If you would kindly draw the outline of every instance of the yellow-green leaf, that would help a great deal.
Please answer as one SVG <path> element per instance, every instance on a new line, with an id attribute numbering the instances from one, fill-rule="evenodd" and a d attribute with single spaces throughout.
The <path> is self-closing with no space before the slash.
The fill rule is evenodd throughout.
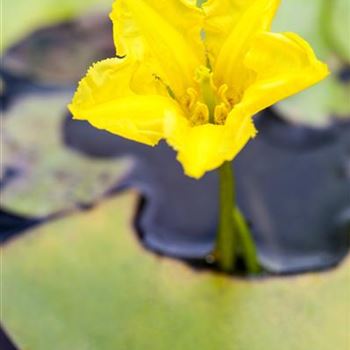
<path id="1" fill-rule="evenodd" d="M 333 271 L 296 277 L 277 278 L 257 280 L 240 280 L 208 272 L 193 270 L 183 263 L 166 258 L 158 257 L 144 250 L 138 242 L 130 225 L 135 203 L 135 195 L 129 193 L 115 198 L 95 209 L 38 228 L 4 247 L 2 254 L 2 321 L 6 330 L 20 349 L 51 350 L 73 349 L 78 350 L 141 350 L 145 349 L 162 350 L 200 349 L 205 350 L 259 350 L 264 349 L 277 350 L 347 350 L 350 339 L 348 316 L 349 262 Z"/>
<path id="2" fill-rule="evenodd" d="M 129 167 L 129 162 L 125 159 L 113 159 L 107 160 L 91 159 L 67 148 L 64 144 L 62 133 L 63 122 L 68 113 L 67 104 L 70 99 L 70 93 L 42 93 L 30 94 L 14 102 L 4 114 L 4 119 L 2 123 L 2 133 L 4 137 L 2 141 L 2 152 L 1 165 L 3 169 L 8 168 L 14 170 L 15 174 L 1 190 L 1 203 L 2 207 L 19 215 L 43 217 L 52 214 L 69 210 L 80 205 L 89 205 L 108 192 L 118 181 Z"/>
<path id="3" fill-rule="evenodd" d="M 329 8 L 335 10 L 334 6 L 339 7 L 337 3 L 326 0 L 312 0 L 308 1 L 300 0 L 283 0 L 274 23 L 273 29 L 276 31 L 292 31 L 298 33 L 310 43 L 319 57 L 327 61 L 332 72 L 328 78 L 311 88 L 278 103 L 276 107 L 283 117 L 293 122 L 318 127 L 323 127 L 330 123 L 332 117 L 346 117 L 350 116 L 350 105 L 348 97 L 348 86 L 340 82 L 337 75 L 342 68 L 340 63 L 333 59 L 336 54 L 333 49 L 335 43 L 347 35 L 341 32 L 342 36 L 337 39 L 335 37 L 327 38 L 323 28 L 328 29 L 332 22 L 338 21 L 338 16 L 336 20 L 330 16 L 322 16 L 324 9 L 324 4 L 329 2 Z M 339 26 L 343 25 L 344 21 L 340 21 Z"/>
<path id="4" fill-rule="evenodd" d="M 349 38 L 350 34 L 350 0 L 335 0 L 331 1 L 327 0 L 324 0 L 326 4 L 325 5 L 325 9 L 330 11 L 328 12 L 329 18 L 329 23 L 324 23 L 329 27 L 325 29 L 329 31 L 329 39 L 334 43 L 331 43 L 334 48 L 339 56 L 345 61 L 349 64 L 350 62 L 350 42 Z"/>

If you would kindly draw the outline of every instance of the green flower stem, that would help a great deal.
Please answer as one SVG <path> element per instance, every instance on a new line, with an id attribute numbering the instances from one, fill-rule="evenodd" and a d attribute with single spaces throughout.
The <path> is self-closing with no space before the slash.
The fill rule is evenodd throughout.
<path id="1" fill-rule="evenodd" d="M 219 174 L 220 182 L 219 186 L 220 208 L 219 224 L 217 238 L 215 253 L 217 259 L 220 267 L 224 272 L 230 273 L 234 271 L 239 250 L 244 260 L 248 273 L 255 274 L 261 270 L 257 258 L 257 254 L 254 242 L 252 238 L 250 230 L 244 218 L 235 203 L 235 186 L 232 166 L 230 162 L 225 162 L 219 169 Z"/>
<path id="2" fill-rule="evenodd" d="M 256 274 L 261 271 L 257 256 L 256 246 L 252 238 L 251 232 L 247 223 L 244 217 L 236 205 L 233 214 L 233 219 L 236 225 L 242 252 L 246 267 L 249 274 Z"/>
<path id="3" fill-rule="evenodd" d="M 232 168 L 230 162 L 225 162 L 219 169 L 219 208 L 220 212 L 219 217 L 219 222 L 215 254 L 218 260 L 219 265 L 222 270 L 226 272 L 233 272 L 235 266 L 237 249 L 236 244 L 237 245 L 234 222 L 232 214 L 234 210 L 234 200 L 235 196 L 234 191 L 234 181 Z"/>

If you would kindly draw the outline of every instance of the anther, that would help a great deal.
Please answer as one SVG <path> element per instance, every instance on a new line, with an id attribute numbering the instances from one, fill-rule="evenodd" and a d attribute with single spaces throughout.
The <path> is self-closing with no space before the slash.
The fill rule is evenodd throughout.
<path id="1" fill-rule="evenodd" d="M 197 102 L 194 109 L 192 114 L 191 115 L 190 122 L 191 120 L 192 125 L 200 125 L 205 124 L 209 122 L 209 111 L 207 105 L 203 104 L 205 103 Z"/>
<path id="2" fill-rule="evenodd" d="M 225 104 L 225 103 L 222 102 L 221 104 L 216 106 L 215 108 L 214 119 L 216 124 L 220 124 L 221 125 L 225 124 L 229 111 Z"/>

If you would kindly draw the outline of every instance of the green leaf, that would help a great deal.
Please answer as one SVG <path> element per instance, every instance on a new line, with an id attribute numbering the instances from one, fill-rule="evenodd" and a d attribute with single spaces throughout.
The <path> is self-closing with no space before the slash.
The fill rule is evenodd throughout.
<path id="1" fill-rule="evenodd" d="M 350 64 L 350 0 L 335 0 L 331 1 L 327 0 L 324 0 L 326 8 L 328 11 L 328 17 L 329 23 L 325 23 L 329 32 L 329 39 L 331 40 L 330 44 L 341 58 L 349 64 Z"/>
<path id="2" fill-rule="evenodd" d="M 339 81 L 337 75 L 340 68 L 340 64 L 334 60 L 335 53 L 325 36 L 324 29 L 328 24 L 329 17 L 323 16 L 325 0 L 312 0 L 308 1 L 300 0 L 284 0 L 282 3 L 273 26 L 274 31 L 283 32 L 288 31 L 292 31 L 297 33 L 306 39 L 311 45 L 319 58 L 329 63 L 332 74 L 327 79 L 308 89 L 277 104 L 276 107 L 281 116 L 290 121 L 315 127 L 323 127 L 330 123 L 333 116 L 337 116 L 341 117 L 350 116 L 350 105 L 348 101 L 348 86 Z M 331 8 L 333 3 L 329 2 Z"/>
<path id="3" fill-rule="evenodd" d="M 105 13 L 82 16 L 72 21 L 64 22 L 46 27 L 40 28 L 33 33 L 29 33 L 26 37 L 5 53 L 2 58 L 2 69 L 17 77 L 23 77 L 28 78 L 33 82 L 50 86 L 75 86 L 80 79 L 85 75 L 87 70 L 93 63 L 115 55 L 115 50 L 112 33 L 112 24 Z"/>
<path id="4" fill-rule="evenodd" d="M 293 277 L 252 280 L 235 279 L 209 272 L 193 270 L 181 262 L 155 256 L 142 248 L 136 238 L 130 224 L 134 209 L 136 196 L 130 192 L 109 201 L 94 209 L 38 228 L 5 246 L 2 253 L 2 322 L 6 330 L 21 349 L 49 350 L 111 350 L 118 349 L 137 350 L 150 349 L 157 350 L 212 349 L 287 350 L 347 350 L 350 339 L 347 309 L 348 305 L 349 263 L 331 272 Z"/>
<path id="5" fill-rule="evenodd" d="M 1 53 L 26 35 L 38 28 L 72 18 L 84 13 L 89 12 L 103 11 L 107 14 L 110 9 L 112 1 L 110 0 L 22 0 L 13 1 L 9 0 L 5 0 L 3 5 L 2 12 L 4 15 L 2 18 Z"/>
<path id="6" fill-rule="evenodd" d="M 350 116 L 349 84 L 340 84 L 334 76 L 330 76 L 324 81 L 314 86 L 275 105 L 275 109 L 287 120 L 294 123 L 305 124 L 314 127 L 326 127 L 331 121 L 333 117 L 344 118 Z"/>
<path id="7" fill-rule="evenodd" d="M 94 202 L 108 192 L 118 181 L 129 167 L 130 163 L 126 159 L 118 160 L 99 160 L 86 157 L 66 148 L 62 139 L 61 130 L 64 119 L 68 113 L 67 106 L 71 98 L 70 94 L 64 93 L 29 94 L 16 102 L 3 116 L 2 129 L 3 140 L 2 145 L 3 149 L 1 162 L 3 170 L 7 167 L 18 171 L 1 190 L 1 204 L 3 208 L 21 215 L 43 217 L 55 213 L 67 211 L 75 208 L 80 204 L 88 205 Z"/>
<path id="8" fill-rule="evenodd" d="M 273 23 L 273 31 L 280 32 L 294 32 L 300 35 L 309 42 L 315 51 L 318 57 L 322 59 L 327 59 L 330 51 L 323 38 L 320 25 L 321 13 L 324 0 L 283 0 L 281 4 Z"/>

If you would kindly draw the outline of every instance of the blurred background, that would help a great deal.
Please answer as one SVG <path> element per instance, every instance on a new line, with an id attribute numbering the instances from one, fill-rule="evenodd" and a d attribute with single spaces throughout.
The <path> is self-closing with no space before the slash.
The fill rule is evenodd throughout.
<path id="1" fill-rule="evenodd" d="M 0 239 L 7 244 L 13 237 L 50 220 L 64 217 L 77 211 L 88 209 L 127 188 L 137 188 L 140 197 L 132 209 L 139 238 L 145 246 L 158 253 L 181 258 L 198 267 L 203 267 L 203 258 L 212 248 L 215 232 L 217 213 L 217 180 L 215 174 L 209 174 L 199 183 L 184 177 L 172 151 L 164 143 L 154 150 L 93 129 L 85 122 L 73 122 L 66 107 L 79 81 L 93 62 L 115 55 L 111 23 L 108 17 L 112 0 L 4 0 L 2 6 L 1 63 L 0 73 L 1 105 Z M 260 134 L 235 161 L 240 205 L 251 223 L 263 266 L 271 274 L 286 274 L 325 269 L 338 264 L 348 252 L 350 229 L 350 0 L 283 0 L 273 27 L 273 31 L 290 31 L 298 33 L 310 43 L 319 58 L 327 62 L 332 72 L 329 78 L 317 85 L 272 107 L 256 118 Z"/>

